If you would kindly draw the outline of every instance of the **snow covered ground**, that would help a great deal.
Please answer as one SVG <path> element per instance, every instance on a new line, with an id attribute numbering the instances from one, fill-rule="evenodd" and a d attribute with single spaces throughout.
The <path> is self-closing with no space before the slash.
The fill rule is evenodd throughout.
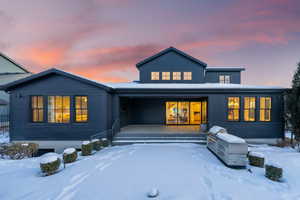
<path id="1" fill-rule="evenodd" d="M 7 132 L 3 132 L 5 133 L 0 133 L 0 144 L 7 143 L 9 143 L 9 133 Z"/>
<path id="2" fill-rule="evenodd" d="M 77 162 L 67 165 L 67 168 L 54 175 L 46 177 L 40 177 L 39 162 L 40 158 L 33 158 L 16 161 L 12 160 L 0 160 L 0 200 L 12 200 L 16 199 L 29 200 L 64 199 L 62 200 L 77 199 L 135 200 L 149 199 L 146 194 L 157 187 L 160 196 L 156 199 L 165 200 L 183 200 L 206 199 L 220 200 L 239 199 L 275 199 L 293 200 L 300 199 L 300 169 L 300 154 L 292 149 L 263 146 L 250 147 L 251 149 L 262 153 L 270 160 L 276 160 L 284 169 L 284 182 L 280 183 L 271 181 L 265 178 L 263 169 L 251 167 L 253 174 L 244 169 L 231 169 L 226 167 L 202 145 L 190 144 L 147 144 L 109 147 L 91 156 L 79 158 Z"/>

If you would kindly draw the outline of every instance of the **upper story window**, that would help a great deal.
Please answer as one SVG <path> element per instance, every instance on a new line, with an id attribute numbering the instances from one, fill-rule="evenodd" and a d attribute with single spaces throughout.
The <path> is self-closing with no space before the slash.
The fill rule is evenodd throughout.
<path id="1" fill-rule="evenodd" d="M 159 72 L 151 72 L 151 80 L 158 80 L 161 78 L 159 76 Z"/>
<path id="2" fill-rule="evenodd" d="M 228 97 L 228 114 L 227 119 L 230 121 L 239 121 L 240 111 L 240 98 L 238 97 Z"/>
<path id="3" fill-rule="evenodd" d="M 184 72 L 184 80 L 192 80 L 192 72 Z"/>
<path id="4" fill-rule="evenodd" d="M 86 96 L 76 96 L 75 99 L 75 121 L 78 122 L 87 122 L 88 118 L 88 97 Z"/>
<path id="5" fill-rule="evenodd" d="M 44 107 L 43 96 L 31 96 L 31 100 L 32 116 L 32 122 L 43 122 L 44 120 L 44 116 L 43 118 L 44 112 Z"/>
<path id="6" fill-rule="evenodd" d="M 173 72 L 173 80 L 181 80 L 181 72 Z"/>
<path id="7" fill-rule="evenodd" d="M 271 97 L 260 97 L 260 121 L 271 121 L 271 110 L 272 108 Z"/>
<path id="8" fill-rule="evenodd" d="M 48 122 L 51 123 L 69 123 L 70 121 L 70 96 L 48 96 Z"/>
<path id="9" fill-rule="evenodd" d="M 256 98 L 254 97 L 244 97 L 244 120 L 247 121 L 255 121 L 255 116 L 256 102 Z"/>
<path id="10" fill-rule="evenodd" d="M 228 84 L 231 82 L 230 79 L 230 75 L 219 75 L 219 83 Z"/>
<path id="11" fill-rule="evenodd" d="M 162 72 L 162 80 L 170 80 L 170 72 Z"/>

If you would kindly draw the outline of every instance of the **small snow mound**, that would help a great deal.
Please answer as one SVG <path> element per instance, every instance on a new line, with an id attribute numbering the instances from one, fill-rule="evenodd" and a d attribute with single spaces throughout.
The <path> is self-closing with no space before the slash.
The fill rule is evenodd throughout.
<path id="1" fill-rule="evenodd" d="M 27 143 L 23 143 L 20 145 L 24 146 L 28 146 L 30 144 Z"/>
<path id="2" fill-rule="evenodd" d="M 94 143 L 92 142 L 97 142 L 101 140 L 98 139 L 94 139 L 90 142 Z"/>
<path id="3" fill-rule="evenodd" d="M 90 144 L 90 141 L 83 141 L 82 143 L 83 145 L 87 145 Z"/>
<path id="4" fill-rule="evenodd" d="M 47 153 L 46 153 L 41 156 L 42 158 L 45 157 L 51 156 L 55 156 L 59 157 L 59 154 L 58 154 L 54 152 L 49 152 Z"/>
<path id="5" fill-rule="evenodd" d="M 107 140 L 107 138 L 103 138 L 100 140 L 105 141 Z"/>
<path id="6" fill-rule="evenodd" d="M 71 154 L 75 152 L 77 150 L 74 148 L 68 148 L 64 150 L 63 154 Z"/>
<path id="7" fill-rule="evenodd" d="M 148 197 L 150 198 L 154 198 L 158 196 L 159 194 L 159 190 L 156 188 L 152 188 L 147 194 Z"/>
<path id="8" fill-rule="evenodd" d="M 248 154 L 251 156 L 262 158 L 266 158 L 265 157 L 263 153 L 255 152 L 252 151 Z"/>
<path id="9" fill-rule="evenodd" d="M 44 164 L 51 163 L 55 161 L 60 157 L 53 155 L 48 156 L 42 157 L 41 161 L 39 162 L 42 164 Z"/>
<path id="10" fill-rule="evenodd" d="M 274 161 L 267 160 L 266 165 L 268 165 L 278 168 L 282 168 L 280 164 Z"/>
<path id="11" fill-rule="evenodd" d="M 225 128 L 218 126 L 212 126 L 214 127 L 210 128 L 209 132 L 213 134 L 222 133 L 226 133 L 227 132 Z"/>
<path id="12" fill-rule="evenodd" d="M 243 139 L 239 137 L 226 133 L 219 133 L 218 132 L 217 137 L 227 142 L 232 143 L 245 143 L 247 142 Z"/>

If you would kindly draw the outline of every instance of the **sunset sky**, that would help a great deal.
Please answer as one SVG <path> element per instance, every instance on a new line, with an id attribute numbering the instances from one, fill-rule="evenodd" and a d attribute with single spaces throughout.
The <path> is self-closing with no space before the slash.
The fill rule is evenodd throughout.
<path id="1" fill-rule="evenodd" d="M 165 48 L 173 46 L 205 62 L 210 66 L 244 66 L 246 70 L 243 75 L 243 83 L 285 86 L 290 86 L 290 82 L 297 63 L 300 62 L 300 0 L 172 0 L 48 0 L 22 0 L 18 1 L 6 0 L 0 0 L 0 25 L 1 29 L 0 46 L 0 51 L 12 58 L 34 73 L 53 67 L 61 69 L 93 79 L 105 82 L 128 81 L 139 79 L 135 64 Z"/>

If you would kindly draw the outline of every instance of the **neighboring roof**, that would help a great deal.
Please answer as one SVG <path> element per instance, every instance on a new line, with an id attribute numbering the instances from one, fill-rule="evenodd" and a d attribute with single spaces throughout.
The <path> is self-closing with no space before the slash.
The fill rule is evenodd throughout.
<path id="1" fill-rule="evenodd" d="M 21 79 L 15 81 L 2 86 L 2 90 L 3 89 L 6 91 L 8 91 L 22 84 L 38 79 L 48 76 L 52 74 L 57 74 L 63 76 L 80 81 L 87 84 L 91 85 L 107 90 L 107 91 L 111 89 L 105 85 L 79 76 L 61 70 L 55 69 L 57 68 L 53 68 L 30 76 L 25 78 Z"/>
<path id="2" fill-rule="evenodd" d="M 0 52 L 0 56 L 4 58 L 15 65 L 16 66 L 22 70 L 26 73 L 32 73 L 26 69 L 20 64 L 16 62 L 15 61 L 4 54 Z"/>
<path id="3" fill-rule="evenodd" d="M 195 83 L 191 84 L 183 83 L 142 83 L 131 82 L 127 83 L 107 83 L 106 85 L 115 89 L 286 89 L 286 88 L 275 86 L 259 86 L 251 85 L 235 84 L 231 84 L 211 83 Z"/>
<path id="4" fill-rule="evenodd" d="M 17 74 L 0 74 L 0 86 L 3 85 L 4 85 L 17 80 L 20 79 L 27 77 L 31 75 L 30 73 L 21 73 Z"/>
<path id="5" fill-rule="evenodd" d="M 146 63 L 147 63 L 167 53 L 172 51 L 177 53 L 201 65 L 206 67 L 207 65 L 207 64 L 187 54 L 173 47 L 168 47 L 170 48 L 165 49 L 154 55 L 145 59 L 146 60 L 140 61 L 140 62 L 136 64 L 137 69 L 138 68 Z"/>
<path id="6" fill-rule="evenodd" d="M 227 71 L 245 71 L 245 68 L 241 67 L 212 67 L 210 66 L 206 68 L 206 71 L 224 71 L 222 72 Z"/>

